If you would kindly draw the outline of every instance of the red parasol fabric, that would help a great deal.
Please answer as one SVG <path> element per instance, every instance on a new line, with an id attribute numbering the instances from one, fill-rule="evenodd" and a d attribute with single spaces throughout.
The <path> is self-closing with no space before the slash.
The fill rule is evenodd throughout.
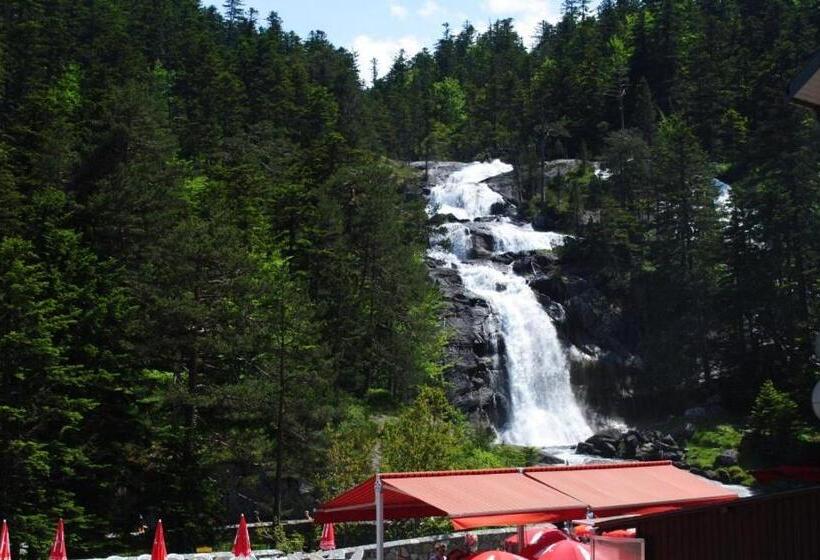
<path id="1" fill-rule="evenodd" d="M 5 519 L 2 522 L 2 531 L 0 534 L 0 560 L 11 560 L 11 556 L 10 543 L 7 523 Z"/>
<path id="2" fill-rule="evenodd" d="M 234 558 L 245 559 L 251 558 L 252 552 L 247 523 L 244 514 L 241 514 L 240 520 L 234 542 L 233 551 Z"/>
<path id="3" fill-rule="evenodd" d="M 329 550 L 333 550 L 336 548 L 335 539 L 335 534 L 334 527 L 333 523 L 324 523 L 320 543 L 320 549 L 325 551 Z"/>
<path id="4" fill-rule="evenodd" d="M 167 552 L 164 535 L 162 520 L 159 520 L 156 526 L 155 533 L 151 555 L 151 560 L 166 560 L 167 556 Z"/>
<path id="5" fill-rule="evenodd" d="M 524 558 L 515 554 L 509 552 L 496 550 L 491 550 L 489 551 L 480 552 L 469 557 L 469 560 L 525 560 Z"/>
<path id="6" fill-rule="evenodd" d="M 525 558 L 535 560 L 541 556 L 547 547 L 559 541 L 568 539 L 567 535 L 553 525 L 549 524 L 545 526 L 529 528 L 525 529 L 525 540 L 523 548 L 519 554 Z M 504 540 L 504 549 L 511 552 L 516 551 L 518 547 L 518 536 L 514 535 Z"/>
<path id="7" fill-rule="evenodd" d="M 67 552 L 65 542 L 64 523 L 62 518 L 60 518 L 57 524 L 54 542 L 53 543 L 49 557 L 49 560 L 67 560 Z"/>
<path id="8" fill-rule="evenodd" d="M 591 555 L 586 546 L 571 540 L 566 540 L 555 543 L 546 549 L 545 553 L 537 560 L 591 560 Z"/>

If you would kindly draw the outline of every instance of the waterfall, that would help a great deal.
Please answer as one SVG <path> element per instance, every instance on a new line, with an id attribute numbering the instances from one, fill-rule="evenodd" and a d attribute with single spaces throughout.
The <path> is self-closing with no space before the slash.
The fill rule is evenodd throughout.
<path id="1" fill-rule="evenodd" d="M 501 439 L 507 443 L 545 447 L 552 446 L 573 445 L 589 437 L 592 432 L 571 389 L 567 351 L 559 339 L 555 326 L 524 279 L 513 272 L 512 265 L 499 264 L 487 259 L 472 259 L 474 232 L 491 237 L 493 254 L 539 250 L 550 250 L 561 244 L 566 236 L 556 233 L 535 231 L 530 224 L 518 224 L 505 217 L 490 217 L 493 207 L 505 200 L 481 181 L 513 170 L 510 165 L 496 160 L 489 163 L 472 163 L 437 179 L 429 194 L 428 215 L 449 214 L 461 221 L 444 224 L 432 238 L 429 255 L 457 269 L 466 290 L 487 302 L 496 318 L 503 341 L 504 362 L 508 379 L 511 407 L 510 418 L 505 426 L 499 427 Z"/>

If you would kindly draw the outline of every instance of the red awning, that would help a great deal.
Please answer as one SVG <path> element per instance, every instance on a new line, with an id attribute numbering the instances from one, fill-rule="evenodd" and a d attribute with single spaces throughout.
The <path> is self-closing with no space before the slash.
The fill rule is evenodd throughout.
<path id="1" fill-rule="evenodd" d="M 737 495 L 714 483 L 677 468 L 668 461 L 604 464 L 569 467 L 538 467 L 525 469 L 527 475 L 552 488 L 569 495 L 588 505 L 599 516 L 653 513 L 685 506 L 692 506 L 737 499 Z"/>
<path id="2" fill-rule="evenodd" d="M 583 515 L 585 505 L 528 477 L 516 468 L 477 471 L 452 471 L 421 473 L 392 473 L 380 475 L 383 485 L 384 519 L 397 519 L 433 516 L 449 516 L 457 528 L 463 529 L 485 526 L 526 524 L 550 521 Z M 362 521 L 375 519 L 375 478 L 371 478 L 320 507 L 313 517 L 318 522 Z"/>
<path id="3" fill-rule="evenodd" d="M 384 516 L 385 520 L 438 516 L 450 517 L 458 530 L 486 526 L 521 525 L 583 517 L 589 505 L 597 514 L 638 513 L 736 499 L 736 495 L 664 461 L 651 463 L 624 463 L 586 466 L 407 473 L 382 473 Z M 316 523 L 375 520 L 375 477 L 371 478 L 321 506 L 314 515 Z"/>

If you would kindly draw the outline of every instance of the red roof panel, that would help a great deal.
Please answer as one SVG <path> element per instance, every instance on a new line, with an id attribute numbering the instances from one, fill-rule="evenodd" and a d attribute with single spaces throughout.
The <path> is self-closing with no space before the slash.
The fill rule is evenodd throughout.
<path id="1" fill-rule="evenodd" d="M 650 463 L 626 463 L 565 467 L 539 467 L 524 469 L 506 469 L 382 474 L 384 513 L 385 520 L 438 516 L 449 516 L 457 528 L 503 525 L 514 525 L 563 520 L 582 517 L 588 505 L 600 516 L 644 512 L 737 499 L 737 495 L 678 468 L 666 461 Z M 318 523 L 375 520 L 375 477 L 371 478 L 321 506 L 314 516 Z"/>
<path id="2" fill-rule="evenodd" d="M 737 495 L 714 483 L 677 468 L 668 461 L 657 462 L 604 464 L 573 467 L 537 467 L 524 470 L 528 476 L 559 491 L 572 496 L 589 505 L 596 514 L 615 515 L 656 511 L 658 507 L 694 505 L 737 499 Z"/>

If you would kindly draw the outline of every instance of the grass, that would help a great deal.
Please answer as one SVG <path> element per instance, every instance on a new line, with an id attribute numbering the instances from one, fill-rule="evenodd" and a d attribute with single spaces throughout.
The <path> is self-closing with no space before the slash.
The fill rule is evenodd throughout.
<path id="1" fill-rule="evenodd" d="M 715 469 L 714 464 L 715 460 L 723 450 L 732 449 L 739 449 L 743 435 L 736 427 L 730 424 L 720 424 L 710 427 L 702 427 L 698 429 L 688 443 L 686 451 L 686 460 L 689 465 L 705 470 L 715 470 L 719 472 L 724 471 L 732 481 L 739 484 L 750 485 L 754 483 L 754 479 L 742 465 Z"/>

